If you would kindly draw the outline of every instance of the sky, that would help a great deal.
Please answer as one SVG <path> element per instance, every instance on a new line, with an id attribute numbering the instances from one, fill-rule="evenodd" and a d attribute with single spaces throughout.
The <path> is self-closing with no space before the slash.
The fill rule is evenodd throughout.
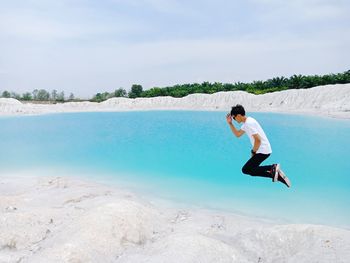
<path id="1" fill-rule="evenodd" d="M 279 76 L 289 77 L 294 74 L 317 75 L 343 72 L 350 69 L 350 1 L 346 0 L 197 0 L 19 0 L 0 0 L 0 92 L 5 90 L 21 93 L 40 89 L 64 91 L 67 95 L 71 93 L 80 98 L 88 98 L 99 92 L 111 92 L 122 87 L 129 91 L 132 84 L 141 84 L 145 90 L 154 87 L 162 87 L 194 82 L 201 83 L 205 81 L 228 83 L 264 80 Z"/>

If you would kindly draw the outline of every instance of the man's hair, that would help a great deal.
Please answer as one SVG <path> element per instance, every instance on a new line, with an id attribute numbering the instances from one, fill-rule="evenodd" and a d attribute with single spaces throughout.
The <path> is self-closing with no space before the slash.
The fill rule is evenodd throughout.
<path id="1" fill-rule="evenodd" d="M 235 115 L 233 116 L 235 116 L 239 114 L 242 114 L 240 115 L 245 116 L 245 110 L 243 106 L 239 104 L 236 104 L 238 105 L 232 107 L 231 112 L 231 116 Z"/>

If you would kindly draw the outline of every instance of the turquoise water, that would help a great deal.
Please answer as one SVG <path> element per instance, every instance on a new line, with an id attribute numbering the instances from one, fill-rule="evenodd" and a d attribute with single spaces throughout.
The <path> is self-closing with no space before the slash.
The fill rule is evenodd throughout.
<path id="1" fill-rule="evenodd" d="M 264 113 L 256 113 L 250 114 L 261 123 L 272 145 L 273 153 L 265 164 L 279 162 L 293 183 L 291 189 L 265 178 L 250 177 L 241 173 L 241 167 L 249 159 L 251 146 L 247 137 L 235 138 L 226 123 L 224 112 L 148 111 L 150 112 L 93 113 L 60 114 L 18 117 L 0 117 L 0 171 L 63 169 L 70 171 L 78 171 L 86 176 L 109 180 L 146 194 L 188 204 L 243 213 L 245 214 L 285 220 L 294 223 L 316 223 L 350 227 L 350 164 L 348 160 L 350 145 L 350 121 L 318 117 Z"/>

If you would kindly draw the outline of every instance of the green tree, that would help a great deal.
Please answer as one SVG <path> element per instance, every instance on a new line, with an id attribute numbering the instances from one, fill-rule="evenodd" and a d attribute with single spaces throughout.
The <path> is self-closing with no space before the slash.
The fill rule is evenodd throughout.
<path id="1" fill-rule="evenodd" d="M 278 88 L 285 87 L 287 85 L 287 81 L 288 81 L 285 77 L 281 76 L 283 77 L 277 77 L 270 79 L 267 80 L 266 83 L 269 88 Z"/>
<path id="2" fill-rule="evenodd" d="M 25 101 L 29 101 L 32 100 L 32 94 L 29 92 L 25 92 L 27 93 L 22 94 L 22 98 L 21 99 Z"/>
<path id="3" fill-rule="evenodd" d="M 51 95 L 51 100 L 53 101 L 57 101 L 58 95 L 58 94 L 57 90 L 53 89 L 55 90 L 52 90 Z"/>
<path id="4" fill-rule="evenodd" d="M 143 89 L 142 85 L 134 84 L 133 84 L 131 88 L 131 90 L 128 95 L 130 99 L 131 98 L 136 98 L 141 96 Z"/>
<path id="5" fill-rule="evenodd" d="M 126 97 L 127 95 L 127 93 L 125 89 L 121 88 L 120 88 L 116 90 L 115 89 L 114 96 L 115 97 Z"/>
<path id="6" fill-rule="evenodd" d="M 303 88 L 302 81 L 303 83 L 303 76 L 301 75 L 294 75 L 291 77 L 290 78 L 288 82 L 288 87 L 294 89 L 299 89 Z"/>
<path id="7" fill-rule="evenodd" d="M 96 102 L 101 102 L 107 100 L 111 95 L 107 92 L 103 92 L 105 93 L 98 93 L 93 97 L 91 101 Z"/>
<path id="8" fill-rule="evenodd" d="M 74 94 L 72 93 L 70 93 L 69 97 L 69 101 L 73 101 L 75 98 Z"/>
<path id="9" fill-rule="evenodd" d="M 11 93 L 7 91 L 3 91 L 3 92 L 1 97 L 6 98 L 10 98 L 11 97 Z"/>
<path id="10" fill-rule="evenodd" d="M 64 91 L 60 91 L 62 92 L 58 93 L 56 101 L 63 102 L 65 101 L 65 95 Z"/>
<path id="11" fill-rule="evenodd" d="M 21 98 L 20 94 L 19 94 L 15 92 L 11 92 L 11 98 L 13 98 L 18 100 L 22 99 Z"/>
<path id="12" fill-rule="evenodd" d="M 91 101 L 95 102 L 99 102 L 103 101 L 103 98 L 101 93 L 97 93 L 92 99 Z"/>
<path id="13" fill-rule="evenodd" d="M 38 100 L 38 91 L 39 93 L 38 89 L 34 89 L 36 90 L 33 90 L 32 94 L 33 96 L 33 100 Z"/>
<path id="14" fill-rule="evenodd" d="M 37 100 L 42 101 L 48 101 L 50 98 L 50 93 L 43 89 L 40 89 L 37 94 Z"/>

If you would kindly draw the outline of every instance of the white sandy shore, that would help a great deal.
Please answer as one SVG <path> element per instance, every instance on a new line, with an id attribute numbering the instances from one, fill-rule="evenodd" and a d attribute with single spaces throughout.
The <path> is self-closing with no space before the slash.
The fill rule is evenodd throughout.
<path id="1" fill-rule="evenodd" d="M 217 110 L 228 111 L 232 105 L 239 104 L 244 105 L 247 111 L 281 112 L 290 113 L 303 113 L 334 117 L 339 118 L 350 118 L 350 84 L 337 84 L 317 87 L 309 89 L 289 90 L 261 95 L 254 95 L 241 91 L 225 92 L 221 92 L 209 95 L 207 94 L 194 94 L 181 98 L 163 97 L 130 99 L 126 98 L 113 98 L 101 103 L 85 102 L 72 102 L 68 103 L 51 105 L 25 104 L 13 99 L 0 99 L 0 115 L 13 115 L 36 114 L 68 112 L 109 111 L 155 110 Z"/>
<path id="2" fill-rule="evenodd" d="M 82 180 L 59 176 L 51 177 L 6 174 L 0 176 L 0 262 L 138 262 L 165 262 L 170 263 L 215 262 L 309 262 L 350 262 L 350 230 L 314 225 L 283 225 L 227 213 L 197 209 L 167 207 L 150 203 L 133 194 L 120 189 Z"/>

